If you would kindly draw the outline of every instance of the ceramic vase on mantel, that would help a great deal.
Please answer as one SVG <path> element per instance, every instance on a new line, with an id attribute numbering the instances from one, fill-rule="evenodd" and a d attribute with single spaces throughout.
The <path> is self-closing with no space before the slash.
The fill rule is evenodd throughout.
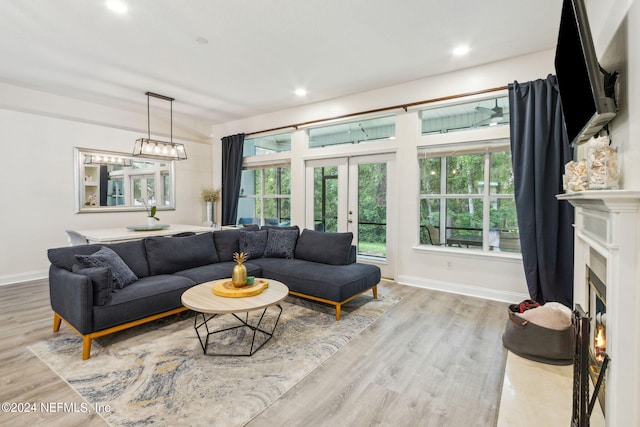
<path id="1" fill-rule="evenodd" d="M 157 224 L 157 220 L 153 217 L 147 217 L 147 226 L 150 227 L 155 227 Z"/>

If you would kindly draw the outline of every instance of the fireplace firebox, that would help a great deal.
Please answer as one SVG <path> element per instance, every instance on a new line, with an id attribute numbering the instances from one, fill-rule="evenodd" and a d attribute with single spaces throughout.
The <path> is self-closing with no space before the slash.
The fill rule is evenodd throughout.
<path id="1" fill-rule="evenodd" d="M 596 354 L 596 338 L 598 334 L 594 334 L 591 327 L 593 318 L 583 311 L 580 305 L 576 304 L 572 317 L 572 320 L 576 335 L 576 344 L 574 358 L 573 390 L 572 427 L 589 427 L 591 415 L 597 400 L 599 401 L 604 413 L 604 390 L 603 386 L 609 361 L 609 356 L 602 348 Z M 594 387 L 593 396 L 589 398 L 590 384 L 593 380 Z"/>
<path id="2" fill-rule="evenodd" d="M 595 385 L 600 378 L 601 368 L 607 354 L 606 351 L 606 285 L 597 275 L 594 271 L 587 267 L 587 276 L 589 288 L 590 343 L 589 362 L 589 373 L 592 381 Z M 603 412 L 606 416 L 605 410 L 606 374 L 602 373 L 601 385 L 597 397 Z"/>

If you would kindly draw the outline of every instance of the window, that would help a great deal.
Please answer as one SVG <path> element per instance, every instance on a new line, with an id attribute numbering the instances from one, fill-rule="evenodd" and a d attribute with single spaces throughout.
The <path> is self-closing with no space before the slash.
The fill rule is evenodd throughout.
<path id="1" fill-rule="evenodd" d="M 254 224 L 282 226 L 290 225 L 290 165 L 271 165 L 266 167 L 254 168 L 245 168 L 242 173 L 240 196 L 238 204 L 237 224 Z"/>
<path id="2" fill-rule="evenodd" d="M 495 141 L 457 144 L 456 149 L 445 152 L 424 148 L 419 151 L 420 187 L 420 244 L 427 245 L 457 247 L 473 250 L 486 251 L 520 252 L 518 228 L 514 201 L 513 178 L 510 148 L 508 139 Z"/>
<path id="3" fill-rule="evenodd" d="M 270 135 L 245 139 L 243 147 L 243 157 L 258 156 L 291 151 L 291 134 L 289 133 Z"/>
<path id="4" fill-rule="evenodd" d="M 395 138 L 395 116 L 384 116 L 345 123 L 333 124 L 309 129 L 309 148 L 315 148 L 335 145 L 348 144 L 357 144 L 386 139 Z"/>
<path id="5" fill-rule="evenodd" d="M 509 125 L 509 105 L 507 96 L 494 97 L 487 99 L 482 99 L 471 101 L 466 101 L 453 105 L 433 107 L 428 109 L 422 110 L 420 114 L 422 123 L 422 134 L 436 134 L 506 125 Z"/>

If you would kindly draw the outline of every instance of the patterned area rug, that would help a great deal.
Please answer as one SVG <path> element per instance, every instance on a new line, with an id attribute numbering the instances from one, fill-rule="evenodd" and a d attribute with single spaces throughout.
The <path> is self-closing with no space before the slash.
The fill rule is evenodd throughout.
<path id="1" fill-rule="evenodd" d="M 193 327 L 194 323 L 191 313 L 154 322 L 94 340 L 90 359 L 83 362 L 81 358 L 81 338 L 64 326 L 50 339 L 32 346 L 30 350 L 40 358 L 95 408 L 102 408 L 101 415 L 113 426 L 157 424 L 172 425 L 240 426 L 246 423 L 267 407 L 398 302 L 399 298 L 380 295 L 378 300 L 373 300 L 370 295 L 364 295 L 343 306 L 341 321 L 335 321 L 334 312 L 329 306 L 289 296 L 282 304 L 283 310 L 273 338 L 252 356 L 217 357 L 204 354 Z M 215 335 L 211 339 L 219 349 L 236 353 L 247 352 L 251 336 L 249 328 L 241 328 Z M 214 319 L 215 328 L 219 329 L 240 323 L 229 315 Z M 277 315 L 278 308 L 270 308 L 266 316 L 271 323 Z M 257 321 L 256 311 L 248 319 Z M 215 347 L 207 352 L 218 351 Z"/>

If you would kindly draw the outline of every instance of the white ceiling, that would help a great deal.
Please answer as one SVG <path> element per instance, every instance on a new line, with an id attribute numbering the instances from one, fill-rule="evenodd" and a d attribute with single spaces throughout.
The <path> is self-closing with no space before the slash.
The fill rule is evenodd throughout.
<path id="1" fill-rule="evenodd" d="M 560 0 L 228 0 L 124 0 L 129 6 L 128 14 L 118 15 L 106 9 L 104 0 L 1 0 L 0 6 L 0 81 L 134 111 L 146 111 L 146 90 L 175 98 L 174 113 L 189 115 L 214 124 L 405 82 L 555 47 L 561 4 Z M 452 57 L 451 50 L 463 42 L 473 49 L 465 58 Z M 309 94 L 301 99 L 292 93 L 298 87 L 305 87 Z M 208 44 L 198 43 L 197 38 L 206 38 Z"/>

